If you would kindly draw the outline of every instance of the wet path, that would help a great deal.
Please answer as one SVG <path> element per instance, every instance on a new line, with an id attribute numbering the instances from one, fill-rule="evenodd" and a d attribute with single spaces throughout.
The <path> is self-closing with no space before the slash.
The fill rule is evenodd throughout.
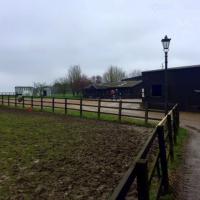
<path id="1" fill-rule="evenodd" d="M 200 200 L 200 113 L 181 113 L 181 126 L 188 129 L 189 133 L 189 140 L 186 146 L 185 151 L 184 161 L 182 173 L 180 183 L 179 199 L 184 200 Z"/>

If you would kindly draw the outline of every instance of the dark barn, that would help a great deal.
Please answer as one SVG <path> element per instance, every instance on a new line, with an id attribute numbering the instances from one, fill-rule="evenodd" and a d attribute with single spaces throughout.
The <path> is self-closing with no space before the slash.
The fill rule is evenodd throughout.
<path id="1" fill-rule="evenodd" d="M 194 66 L 190 66 L 173 68 L 169 68 L 167 72 L 168 76 L 168 100 L 170 106 L 178 102 L 181 110 L 200 111 L 200 65 L 196 65 Z M 165 78 L 164 74 L 164 70 L 153 70 L 151 71 L 147 71 L 142 73 L 142 77 L 144 90 L 144 95 L 143 102 L 148 102 L 149 106 L 156 108 L 160 108 L 164 106 L 165 90 L 164 92 L 165 87 L 164 82 Z"/>
<path id="2" fill-rule="evenodd" d="M 116 90 L 116 88 L 118 92 L 117 96 L 123 98 L 141 98 L 142 81 L 140 80 L 134 80 L 130 81 L 124 81 L 108 83 L 94 84 L 92 84 L 85 88 L 83 92 L 84 97 L 89 98 L 112 98 L 111 91 L 112 90 Z"/>

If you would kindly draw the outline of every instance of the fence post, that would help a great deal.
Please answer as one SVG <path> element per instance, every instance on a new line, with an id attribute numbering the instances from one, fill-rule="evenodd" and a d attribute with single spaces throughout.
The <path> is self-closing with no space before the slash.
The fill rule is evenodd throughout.
<path id="1" fill-rule="evenodd" d="M 100 113 L 101 107 L 101 99 L 99 97 L 98 102 L 98 119 L 100 119 L 100 115 L 101 111 Z"/>
<path id="2" fill-rule="evenodd" d="M 33 96 L 31 96 L 31 107 L 33 110 Z"/>
<path id="3" fill-rule="evenodd" d="M 119 109 L 118 116 L 118 120 L 121 122 L 122 108 L 122 101 L 120 99 L 119 104 Z"/>
<path id="4" fill-rule="evenodd" d="M 173 140 L 174 138 L 174 144 L 177 144 L 177 133 L 176 120 L 176 116 L 175 109 L 172 110 L 173 120 L 173 131 L 174 135 Z"/>
<path id="5" fill-rule="evenodd" d="M 168 170 L 166 154 L 166 150 L 164 136 L 164 127 L 162 126 L 158 126 L 157 129 L 158 138 L 160 154 L 160 158 L 162 174 L 163 178 L 162 179 L 163 192 L 166 193 L 168 193 L 169 189 L 169 185 Z"/>
<path id="6" fill-rule="evenodd" d="M 17 95 L 15 95 L 15 107 L 17 107 Z"/>
<path id="7" fill-rule="evenodd" d="M 2 95 L 2 105 L 4 105 L 4 95 Z"/>
<path id="8" fill-rule="evenodd" d="M 8 95 L 8 106 L 10 106 L 10 95 Z"/>
<path id="9" fill-rule="evenodd" d="M 178 106 L 177 104 L 176 110 L 177 124 L 177 131 L 178 131 L 180 123 L 180 118 L 179 113 L 180 115 Z"/>
<path id="10" fill-rule="evenodd" d="M 43 97 L 41 95 L 41 111 L 43 111 Z"/>
<path id="11" fill-rule="evenodd" d="M 160 163 L 158 161 L 157 165 L 156 170 L 157 168 L 157 175 L 160 179 L 161 176 L 160 169 Z"/>
<path id="12" fill-rule="evenodd" d="M 24 102 L 24 95 L 22 98 L 22 107 L 24 108 L 25 107 Z"/>
<path id="13" fill-rule="evenodd" d="M 171 115 L 168 114 L 167 117 L 167 127 L 168 131 L 169 143 L 169 149 L 171 161 L 175 160 L 174 159 L 174 154 L 173 139 L 172 126 Z"/>
<path id="14" fill-rule="evenodd" d="M 65 98 L 65 116 L 67 113 L 67 98 Z"/>
<path id="15" fill-rule="evenodd" d="M 80 117 L 82 117 L 82 98 L 80 98 Z"/>
<path id="16" fill-rule="evenodd" d="M 145 124 L 149 123 L 148 122 L 148 102 L 145 102 Z"/>
<path id="17" fill-rule="evenodd" d="M 137 161 L 136 165 L 137 173 L 137 186 L 138 196 L 138 200 L 149 200 L 149 193 L 148 176 L 148 170 L 147 159 L 139 159 L 141 160 Z"/>
<path id="18" fill-rule="evenodd" d="M 53 96 L 52 101 L 52 112 L 54 112 L 54 108 L 55 100 Z"/>

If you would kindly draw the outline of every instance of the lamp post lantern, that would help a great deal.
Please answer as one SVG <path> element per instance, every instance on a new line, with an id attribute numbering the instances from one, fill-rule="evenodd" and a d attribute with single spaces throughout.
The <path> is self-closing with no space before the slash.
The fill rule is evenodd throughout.
<path id="1" fill-rule="evenodd" d="M 170 41 L 171 39 L 167 37 L 167 34 L 164 38 L 164 39 L 161 40 L 163 47 L 163 48 L 165 55 L 165 114 L 169 113 L 168 112 L 168 78 L 167 74 L 168 62 L 168 54 Z"/>

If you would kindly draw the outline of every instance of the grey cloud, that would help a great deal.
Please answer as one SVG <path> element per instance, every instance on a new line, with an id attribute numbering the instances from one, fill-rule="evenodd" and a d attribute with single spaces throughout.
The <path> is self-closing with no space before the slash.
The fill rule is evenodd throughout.
<path id="1" fill-rule="evenodd" d="M 199 24 L 200 20 L 199 15 L 199 3 L 194 0 L 189 1 L 185 0 L 179 0 L 175 1 L 171 0 L 164 1 L 154 0 L 150 1 L 114 0 L 99 0 L 95 1 L 91 0 L 26 0 L 8 0 L 6 1 L 0 0 L 0 90 L 13 90 L 14 86 L 18 84 L 25 85 L 30 85 L 35 81 L 43 81 L 50 83 L 55 79 L 66 74 L 68 67 L 74 64 L 80 64 L 84 73 L 90 75 L 103 73 L 109 65 L 114 64 L 122 67 L 128 72 L 138 68 L 145 70 L 159 68 L 163 62 L 163 54 L 160 40 L 166 34 L 172 38 L 169 55 L 169 67 L 193 64 L 199 64 L 199 46 L 200 40 L 199 36 L 200 32 Z"/>

